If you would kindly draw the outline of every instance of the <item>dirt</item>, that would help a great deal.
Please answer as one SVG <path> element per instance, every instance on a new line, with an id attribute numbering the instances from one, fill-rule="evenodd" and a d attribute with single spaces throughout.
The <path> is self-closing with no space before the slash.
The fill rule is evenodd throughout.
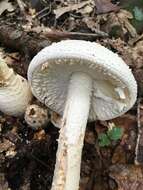
<path id="1" fill-rule="evenodd" d="M 143 153 L 142 151 L 143 143 L 140 137 L 138 149 L 136 144 L 140 129 L 142 133 L 143 119 L 143 29 L 141 20 L 143 16 L 143 3 L 139 1 L 137 4 L 134 0 L 129 1 L 91 0 L 80 1 L 46 0 L 14 1 L 2 0 L 0 3 L 0 31 L 4 31 L 3 26 L 10 28 L 7 34 L 0 34 L 0 52 L 7 63 L 11 67 L 18 73 L 26 78 L 27 68 L 32 57 L 44 46 L 55 41 L 59 41 L 63 39 L 81 39 L 95 41 L 110 49 L 114 52 L 118 53 L 131 68 L 138 84 L 138 96 L 137 101 L 133 108 L 126 114 L 114 120 L 105 122 L 96 121 L 88 124 L 86 132 L 82 157 L 80 186 L 80 190 L 123 190 L 131 189 L 130 184 L 134 185 L 134 190 L 143 189 L 142 178 L 143 180 Z M 54 171 L 57 147 L 57 141 L 59 134 L 59 129 L 54 126 L 50 120 L 46 127 L 38 130 L 34 130 L 27 125 L 23 117 L 19 118 L 5 115 L 0 112 L 0 190 L 50 190 Z M 106 132 L 110 122 L 123 129 L 123 134 L 121 138 L 107 146 L 103 147 L 99 147 L 98 136 L 101 132 Z M 25 39 L 21 42 L 16 44 L 17 34 L 13 35 L 9 35 L 11 30 L 16 31 L 22 31 L 20 39 Z M 35 42 L 31 51 L 27 49 L 32 45 L 27 43 L 27 38 Z M 42 38 L 42 45 L 38 46 L 39 42 Z M 135 9 L 139 11 L 134 14 Z M 38 102 L 36 99 L 32 101 Z"/>

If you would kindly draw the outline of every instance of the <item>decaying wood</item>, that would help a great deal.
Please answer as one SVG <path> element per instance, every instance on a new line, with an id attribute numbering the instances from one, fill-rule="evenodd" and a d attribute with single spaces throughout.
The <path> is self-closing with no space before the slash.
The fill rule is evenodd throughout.
<path id="1" fill-rule="evenodd" d="M 40 50 L 46 46 L 48 46 L 50 43 L 51 42 L 47 39 L 43 37 L 42 37 L 36 33 L 32 32 L 24 32 L 22 28 L 15 25 L 6 24 L 4 23 L 0 23 L 0 41 L 4 46 L 12 49 L 13 50 L 19 51 L 25 54 L 27 54 L 32 57 L 33 56 Z"/>

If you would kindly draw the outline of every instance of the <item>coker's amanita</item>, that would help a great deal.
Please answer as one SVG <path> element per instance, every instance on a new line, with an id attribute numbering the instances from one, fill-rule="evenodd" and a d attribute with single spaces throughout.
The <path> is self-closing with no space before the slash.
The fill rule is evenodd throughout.
<path id="1" fill-rule="evenodd" d="M 30 102 L 32 98 L 32 95 L 29 84 L 28 84 L 27 80 L 18 74 L 14 73 L 13 69 L 8 67 L 4 60 L 0 58 L 0 110 L 6 114 L 14 116 L 19 116 L 23 114 L 24 114 L 25 111 L 27 106 Z"/>
<path id="2" fill-rule="evenodd" d="M 86 126 L 88 118 L 93 121 L 98 119 L 101 120 L 108 120 L 119 116 L 123 114 L 132 107 L 135 102 L 137 94 L 137 87 L 136 82 L 130 69 L 119 56 L 106 48 L 96 43 L 92 42 L 73 40 L 66 40 L 54 44 L 41 50 L 33 59 L 30 64 L 28 71 L 28 78 L 34 95 L 42 102 L 46 104 L 49 108 L 63 116 L 58 145 L 57 157 L 53 181 L 52 186 L 52 190 L 78 190 L 79 186 L 81 156 Z"/>

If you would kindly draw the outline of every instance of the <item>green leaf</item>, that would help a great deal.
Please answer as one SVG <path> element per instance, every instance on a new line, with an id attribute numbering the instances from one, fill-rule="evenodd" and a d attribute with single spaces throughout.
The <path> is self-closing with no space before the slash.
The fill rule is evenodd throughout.
<path id="1" fill-rule="evenodd" d="M 112 140 L 117 140 L 121 139 L 123 132 L 122 128 L 117 127 L 113 127 L 110 131 L 109 129 L 107 133 L 108 137 Z"/>
<path id="2" fill-rule="evenodd" d="M 140 8 L 136 6 L 135 6 L 133 10 L 135 18 L 137 21 L 143 21 L 143 10 Z"/>
<path id="3" fill-rule="evenodd" d="M 104 133 L 100 133 L 102 134 L 99 134 L 98 138 L 99 142 L 99 146 L 102 147 L 107 146 L 111 144 L 109 137 Z"/>

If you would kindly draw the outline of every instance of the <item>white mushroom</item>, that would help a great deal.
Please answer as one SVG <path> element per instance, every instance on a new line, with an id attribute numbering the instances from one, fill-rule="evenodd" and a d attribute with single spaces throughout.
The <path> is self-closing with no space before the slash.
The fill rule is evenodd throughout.
<path id="1" fill-rule="evenodd" d="M 25 115 L 25 120 L 29 126 L 36 130 L 40 128 L 45 127 L 49 121 L 48 114 L 48 110 L 38 105 L 34 104 L 30 105 L 29 105 L 26 110 Z"/>
<path id="2" fill-rule="evenodd" d="M 96 43 L 92 42 L 73 40 L 68 40 L 57 43 L 55 43 L 50 46 L 45 48 L 36 55 L 31 62 L 28 71 L 28 77 L 33 93 L 40 101 L 44 103 L 52 110 L 63 116 L 59 140 L 56 163 L 52 187 L 52 190 L 78 190 L 79 186 L 80 172 L 81 155 L 86 126 L 88 118 L 91 120 L 108 120 L 119 116 L 123 114 L 132 107 L 136 99 L 137 91 L 137 85 L 130 69 L 119 56 L 106 48 Z"/>
<path id="3" fill-rule="evenodd" d="M 28 83 L 26 79 L 19 75 L 15 73 L 14 73 L 13 69 L 9 68 L 3 59 L 0 58 L 0 110 L 6 114 L 14 116 L 19 116 L 23 114 L 24 114 L 25 111 L 27 106 L 32 98 L 32 94 Z"/>

